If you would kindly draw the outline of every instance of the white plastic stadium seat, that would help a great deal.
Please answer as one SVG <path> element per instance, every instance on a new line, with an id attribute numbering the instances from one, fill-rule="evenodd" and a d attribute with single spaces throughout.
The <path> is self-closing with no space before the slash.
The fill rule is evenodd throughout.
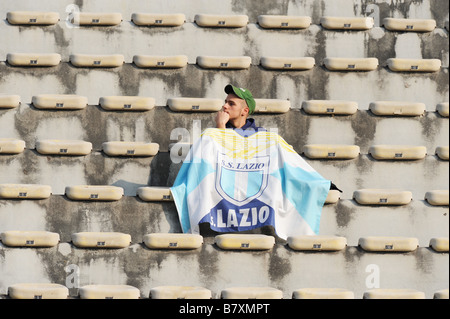
<path id="1" fill-rule="evenodd" d="M 80 299 L 140 299 L 140 292 L 138 288 L 128 285 L 87 285 L 79 288 L 79 293 Z"/>
<path id="2" fill-rule="evenodd" d="M 50 197 L 52 192 L 51 186 L 47 185 L 33 184 L 0 184 L 0 198 L 7 199 L 46 199 Z"/>
<path id="3" fill-rule="evenodd" d="M 271 287 L 233 287 L 227 288 L 222 290 L 221 295 L 221 299 L 282 299 L 282 291 Z"/>
<path id="4" fill-rule="evenodd" d="M 430 205 L 439 206 L 448 206 L 449 204 L 449 190 L 433 190 L 426 192 L 425 199 Z"/>
<path id="5" fill-rule="evenodd" d="M 76 247 L 85 248 L 124 248 L 129 246 L 131 241 L 131 235 L 118 232 L 79 232 L 72 234 L 72 242 Z"/>
<path id="6" fill-rule="evenodd" d="M 424 103 L 416 102 L 394 101 L 377 101 L 370 103 L 369 108 L 372 113 L 376 115 L 387 116 L 423 116 L 426 110 L 426 107 Z"/>
<path id="7" fill-rule="evenodd" d="M 62 110 L 78 110 L 86 108 L 88 101 L 87 97 L 83 96 L 67 94 L 40 94 L 32 97 L 32 102 L 33 106 L 39 109 Z"/>
<path id="8" fill-rule="evenodd" d="M 436 110 L 442 117 L 449 117 L 449 102 L 443 102 L 438 104 L 437 103 Z"/>
<path id="9" fill-rule="evenodd" d="M 107 96 L 103 97 L 100 97 L 99 101 L 99 105 L 105 110 L 112 111 L 147 111 L 152 110 L 155 106 L 155 99 L 151 97 L 129 96 Z"/>
<path id="10" fill-rule="evenodd" d="M 150 290 L 149 298 L 154 299 L 211 299 L 212 295 L 211 290 L 201 287 L 179 286 L 158 286 L 160 287 L 155 287 Z"/>
<path id="11" fill-rule="evenodd" d="M 300 288 L 302 289 L 297 289 L 293 291 L 292 299 L 354 299 L 354 293 L 348 290 L 340 288 Z"/>
<path id="12" fill-rule="evenodd" d="M 146 201 L 173 201 L 173 198 L 170 189 L 170 187 L 148 186 L 143 186 L 145 187 L 139 187 L 137 191 L 137 194 L 141 200 Z"/>
<path id="13" fill-rule="evenodd" d="M 449 252 L 449 238 L 447 237 L 437 237 L 435 238 L 431 238 L 430 241 L 429 246 L 433 248 L 432 249 L 438 252 Z"/>
<path id="14" fill-rule="evenodd" d="M 153 233 L 144 235 L 143 240 L 145 246 L 151 249 L 195 249 L 200 248 L 203 243 L 203 237 L 197 234 L 179 233 Z"/>
<path id="15" fill-rule="evenodd" d="M 374 252 L 408 252 L 415 251 L 419 245 L 417 238 L 409 237 L 391 237 L 375 236 L 370 237 L 363 237 L 359 239 L 358 245 L 363 249 L 367 251 Z"/>
<path id="16" fill-rule="evenodd" d="M 441 65 L 441 61 L 438 59 L 414 59 L 392 58 L 387 59 L 387 65 L 390 70 L 396 72 L 436 72 L 440 70 Z"/>
<path id="17" fill-rule="evenodd" d="M 355 201 L 362 205 L 405 205 L 409 204 L 412 199 L 412 193 L 409 191 L 400 190 L 396 189 L 362 189 L 354 191 L 353 197 Z"/>
<path id="18" fill-rule="evenodd" d="M 79 54 L 71 54 L 70 57 L 70 61 L 74 66 L 81 67 L 102 67 L 109 68 L 122 66 L 124 63 L 124 56 L 119 54 L 101 55 Z"/>
<path id="19" fill-rule="evenodd" d="M 61 55 L 56 53 L 8 53 L 6 59 L 9 64 L 13 66 L 40 67 L 46 67 L 57 66 L 61 61 Z"/>
<path id="20" fill-rule="evenodd" d="M 449 299 L 449 289 L 443 289 L 435 292 L 433 296 L 433 299 Z"/>
<path id="21" fill-rule="evenodd" d="M 86 141 L 78 140 L 64 140 L 48 139 L 36 141 L 36 151 L 41 154 L 50 155 L 87 155 L 91 153 L 92 149 L 92 143 Z"/>
<path id="22" fill-rule="evenodd" d="M 255 99 L 255 113 L 285 113 L 289 111 L 291 106 L 291 104 L 289 100 L 274 99 Z"/>
<path id="23" fill-rule="evenodd" d="M 324 59 L 324 64 L 327 69 L 333 71 L 372 71 L 377 69 L 378 65 L 378 58 L 342 58 L 330 57 Z"/>
<path id="24" fill-rule="evenodd" d="M 438 157 L 442 160 L 449 160 L 449 146 L 439 146 L 437 147 L 435 152 Z"/>
<path id="25" fill-rule="evenodd" d="M 386 29 L 392 31 L 405 31 L 424 32 L 428 32 L 433 31 L 436 27 L 436 21 L 432 19 L 412 19 L 392 18 L 388 17 L 383 19 L 383 24 Z"/>
<path id="26" fill-rule="evenodd" d="M 222 27 L 237 28 L 247 26 L 249 19 L 247 15 L 225 15 L 203 14 L 197 14 L 194 19 L 196 24 L 202 27 Z"/>
<path id="27" fill-rule="evenodd" d="M 334 30 L 368 30 L 374 27 L 374 19 L 371 17 L 331 17 L 327 16 L 321 18 L 320 23 L 324 28 Z"/>
<path id="28" fill-rule="evenodd" d="M 51 247 L 55 246 L 59 243 L 60 237 L 58 233 L 51 232 L 45 231 L 17 231 L 6 231 L 1 234 L 1 240 L 4 245 L 16 247 Z"/>
<path id="29" fill-rule="evenodd" d="M 311 17 L 307 16 L 300 16 L 278 15 L 258 15 L 257 20 L 258 24 L 263 28 L 271 29 L 269 28 L 278 29 L 304 29 L 308 28 L 311 24 Z"/>
<path id="30" fill-rule="evenodd" d="M 23 152 L 25 148 L 25 141 L 19 139 L 11 138 L 0 138 L 0 154 L 18 154 Z"/>
<path id="31" fill-rule="evenodd" d="M 325 204 L 333 204 L 338 202 L 340 198 L 340 192 L 337 190 L 329 190 L 327 197 L 325 201 Z"/>
<path id="32" fill-rule="evenodd" d="M 188 57 L 185 55 L 163 56 L 141 55 L 136 55 L 132 58 L 135 65 L 141 68 L 180 68 L 185 67 L 188 63 Z"/>
<path id="33" fill-rule="evenodd" d="M 344 249 L 347 245 L 347 239 L 344 237 L 319 235 L 321 236 L 302 236 L 292 236 L 288 237 L 287 242 L 290 248 L 294 250 L 305 251 L 305 250 L 312 251 L 338 251 Z"/>
<path id="34" fill-rule="evenodd" d="M 62 285 L 53 283 L 17 283 L 19 284 L 14 284 L 8 287 L 8 294 L 11 299 L 67 299 L 69 295 L 69 291 L 68 288 Z"/>
<path id="35" fill-rule="evenodd" d="M 167 102 L 168 105 L 171 110 L 177 112 L 193 112 L 191 111 L 198 112 L 217 112 L 222 108 L 223 104 L 223 100 L 219 99 L 203 98 L 169 98 Z"/>
<path id="36" fill-rule="evenodd" d="M 369 153 L 374 158 L 378 160 L 415 160 L 424 159 L 427 153 L 426 146 L 398 145 L 374 145 L 369 148 Z"/>
<path id="37" fill-rule="evenodd" d="M 312 57 L 269 57 L 265 56 L 261 58 L 260 63 L 265 69 L 274 70 L 307 70 L 312 69 L 315 65 L 315 59 Z"/>
<path id="38" fill-rule="evenodd" d="M 230 56 L 198 56 L 196 61 L 198 65 L 202 68 L 209 69 L 248 69 L 251 64 L 251 57 L 247 56 L 238 56 L 234 57 Z"/>
<path id="39" fill-rule="evenodd" d="M 103 142 L 102 147 L 104 153 L 110 156 L 154 156 L 158 153 L 159 149 L 159 144 L 155 143 L 137 142 L 113 141 L 108 142 Z"/>
<path id="40" fill-rule="evenodd" d="M 220 235 L 215 235 L 215 244 L 222 249 L 227 250 L 267 250 L 273 248 L 275 241 L 274 237 L 265 235 L 253 234 L 224 234 Z"/>
<path id="41" fill-rule="evenodd" d="M 171 27 L 180 26 L 184 24 L 186 20 L 185 14 L 165 14 L 143 13 L 132 13 L 131 19 L 133 23 L 139 26 L 160 26 Z"/>
<path id="42" fill-rule="evenodd" d="M 72 24 L 84 26 L 114 26 L 120 24 L 122 21 L 122 14 L 115 12 L 111 13 L 93 12 L 72 12 L 72 20 L 70 21 Z"/>
<path id="43" fill-rule="evenodd" d="M 12 95 L 4 94 L 0 94 L 0 109 L 2 109 L 15 108 L 19 106 L 21 102 L 21 99 L 19 95 Z"/>
<path id="44" fill-rule="evenodd" d="M 302 103 L 302 108 L 305 112 L 309 114 L 313 114 L 322 115 L 322 114 L 351 115 L 356 113 L 358 109 L 358 103 L 353 101 L 328 100 L 309 100 Z"/>
<path id="45" fill-rule="evenodd" d="M 11 11 L 7 13 L 7 19 L 8 23 L 15 25 L 53 25 L 57 24 L 60 19 L 59 13 L 57 12 L 30 11 Z"/>
<path id="46" fill-rule="evenodd" d="M 353 159 L 357 157 L 360 153 L 360 147 L 356 145 L 344 145 L 322 144 L 309 144 L 303 146 L 303 152 L 308 158 L 313 159 Z"/>
<path id="47" fill-rule="evenodd" d="M 66 187 L 65 192 L 66 196 L 70 199 L 75 200 L 102 201 L 116 201 L 121 199 L 124 193 L 123 188 L 115 186 L 103 185 L 78 185 L 74 186 L 70 186 Z"/>
<path id="48" fill-rule="evenodd" d="M 366 299 L 425 299 L 425 295 L 424 292 L 412 289 L 384 289 L 379 288 L 373 289 L 364 292 L 363 298 Z"/>

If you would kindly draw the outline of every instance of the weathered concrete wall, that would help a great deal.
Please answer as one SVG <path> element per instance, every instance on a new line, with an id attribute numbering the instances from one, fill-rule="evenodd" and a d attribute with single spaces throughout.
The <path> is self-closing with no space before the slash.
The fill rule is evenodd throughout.
<path id="1" fill-rule="evenodd" d="M 282 290 L 284 298 L 290 298 L 294 289 L 305 287 L 341 287 L 354 291 L 356 299 L 362 297 L 371 265 L 380 269 L 381 288 L 411 288 L 423 291 L 431 299 L 434 292 L 448 287 L 448 253 L 437 253 L 428 247 L 431 237 L 449 237 L 448 206 L 435 207 L 423 200 L 428 190 L 449 188 L 449 164 L 435 156 L 435 148 L 449 145 L 449 121 L 436 112 L 436 104 L 449 101 L 449 41 L 445 23 L 448 19 L 448 1 L 379 1 L 349 0 L 265 1 L 255 0 L 153 1 L 135 0 L 57 1 L 41 0 L 36 1 L 1 1 L 0 9 L 0 94 L 19 94 L 23 103 L 16 109 L 0 109 L 0 137 L 20 138 L 26 142 L 26 150 L 19 155 L 0 155 L 0 183 L 40 183 L 52 186 L 53 195 L 47 200 L 0 200 L 0 230 L 46 230 L 59 233 L 62 241 L 57 247 L 44 249 L 6 247 L 0 243 L 0 294 L 6 294 L 9 285 L 19 282 L 53 282 L 70 285 L 71 296 L 77 296 L 77 287 L 94 283 L 129 284 L 139 288 L 143 297 L 148 297 L 150 288 L 161 285 L 200 285 L 212 290 L 215 298 L 223 288 L 234 286 L 272 286 Z M 144 185 L 171 186 L 181 165 L 170 156 L 169 145 L 181 139 L 173 129 L 186 128 L 191 142 L 196 129 L 214 126 L 213 113 L 174 113 L 166 105 L 171 97 L 224 97 L 223 87 L 230 82 L 249 88 L 256 98 L 290 99 L 292 109 L 286 114 L 259 114 L 254 116 L 260 126 L 276 129 L 299 154 L 305 144 L 354 144 L 360 146 L 361 154 L 354 160 L 306 160 L 323 176 L 334 181 L 343 191 L 339 203 L 324 206 L 319 234 L 345 236 L 349 244 L 345 251 L 304 253 L 291 251 L 279 237 L 276 246 L 268 252 L 226 252 L 213 245 L 214 233 L 206 227 L 202 228 L 205 243 L 201 249 L 181 252 L 151 251 L 142 245 L 142 237 L 150 232 L 181 232 L 174 203 L 150 203 L 141 201 L 136 195 L 137 188 Z M 133 242 L 129 248 L 116 250 L 75 248 L 71 242 L 71 234 L 79 231 L 116 231 L 130 234 Z M 401 207 L 359 206 L 352 198 L 354 191 L 363 188 L 399 188 L 413 192 L 413 202 Z M 64 196 L 64 187 L 79 184 L 104 184 L 124 187 L 125 195 L 119 202 L 74 202 Z M 417 237 L 420 247 L 413 253 L 367 253 L 358 248 L 358 238 L 377 235 Z M 42 156 L 34 150 L 37 139 L 85 139 L 93 144 L 93 152 L 86 156 Z M 101 143 L 115 140 L 159 142 L 160 151 L 154 158 L 120 158 L 105 156 Z M 423 145 L 427 148 L 427 158 L 417 161 L 376 161 L 368 153 L 369 147 L 377 144 Z M 44 94 L 80 94 L 88 98 L 88 108 L 78 111 L 45 111 L 36 109 L 31 103 L 33 95 Z M 421 117 L 378 117 L 369 111 L 369 103 L 377 100 L 400 100 L 425 103 L 427 112 Z M 110 95 L 150 96 L 156 99 L 156 108 L 146 112 L 112 112 L 103 110 L 98 104 L 100 97 Z M 317 116 L 304 113 L 302 102 L 309 99 L 349 100 L 358 102 L 358 112 L 350 116 Z M 6 12 L 17 10 L 58 11 L 62 19 L 56 26 L 12 26 L 6 22 Z M 63 61 L 55 68 L 14 68 L 6 62 L 6 54 L 19 52 L 60 53 Z M 76 27 L 65 20 L 73 11 L 122 12 L 124 21 L 116 27 Z M 133 12 L 185 13 L 187 22 L 180 28 L 139 28 L 130 21 Z M 259 14 L 308 15 L 313 19 L 308 30 L 263 30 L 256 22 Z M 193 20 L 196 13 L 248 14 L 248 27 L 230 30 L 200 28 Z M 322 65 L 325 57 L 377 57 L 380 64 L 377 70 L 368 72 L 330 72 Z M 435 73 L 394 73 L 386 67 L 387 58 L 440 58 L 443 67 Z M 315 58 L 316 66 L 309 71 L 267 71 L 259 65 L 262 56 L 309 56 Z M 163 55 L 186 54 L 189 63 L 185 68 L 173 70 L 140 69 L 131 62 L 136 54 Z M 109 54 L 120 53 L 126 58 L 123 66 L 110 69 L 76 68 L 68 60 L 71 53 Z M 320 17 L 327 16 L 373 16 L 376 26 L 369 31 L 332 31 L 321 28 Z M 195 63 L 199 55 L 232 56 L 249 55 L 253 64 L 246 70 L 204 70 Z M 437 29 L 426 33 L 389 32 L 381 24 L 384 17 L 436 19 Z M 262 233 L 275 235 L 272 229 L 261 229 Z M 236 260 L 241 271 L 235 272 Z"/>

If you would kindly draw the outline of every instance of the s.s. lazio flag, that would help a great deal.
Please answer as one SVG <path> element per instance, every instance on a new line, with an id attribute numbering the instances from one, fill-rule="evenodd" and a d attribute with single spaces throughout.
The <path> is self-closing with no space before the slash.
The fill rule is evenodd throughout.
<path id="1" fill-rule="evenodd" d="M 330 181 L 325 179 L 318 173 L 281 137 L 277 133 L 263 131 L 257 132 L 247 137 L 243 137 L 233 130 L 209 128 L 203 131 L 199 139 L 195 141 L 183 163 L 171 190 L 178 213 L 183 232 L 199 233 L 199 223 L 208 222 L 212 230 L 219 232 L 232 232 L 249 230 L 268 225 L 273 226 L 277 235 L 281 238 L 297 235 L 318 235 L 322 208 L 330 188 Z"/>

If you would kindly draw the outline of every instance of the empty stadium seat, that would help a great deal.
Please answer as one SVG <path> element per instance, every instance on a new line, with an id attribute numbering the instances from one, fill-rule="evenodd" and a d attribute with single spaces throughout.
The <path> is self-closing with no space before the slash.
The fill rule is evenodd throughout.
<path id="1" fill-rule="evenodd" d="M 80 232 L 71 234 L 72 242 L 76 247 L 83 248 L 124 248 L 129 246 L 131 241 L 131 236 L 128 234 L 117 232 Z"/>
<path id="2" fill-rule="evenodd" d="M 357 157 L 360 153 L 360 147 L 356 145 L 343 145 L 321 144 L 307 144 L 309 145 L 304 145 L 302 151 L 304 155 L 311 159 L 353 159 Z"/>
<path id="3" fill-rule="evenodd" d="M 424 103 L 415 102 L 393 101 L 377 101 L 370 103 L 369 108 L 372 113 L 376 115 L 385 116 L 422 116 L 426 111 L 426 107 Z"/>
<path id="4" fill-rule="evenodd" d="M 370 236 L 368 237 L 363 237 L 359 239 L 358 244 L 361 248 L 367 251 L 372 252 L 408 252 L 415 251 L 419 245 L 417 238 L 409 237 L 396 237 Z"/>
<path id="5" fill-rule="evenodd" d="M 187 66 L 188 62 L 188 57 L 184 55 L 164 56 L 139 55 L 138 55 L 133 56 L 133 63 L 137 66 L 141 68 L 181 68 Z"/>
<path id="6" fill-rule="evenodd" d="M 33 67 L 50 67 L 58 65 L 61 61 L 61 55 L 57 53 L 8 53 L 6 60 L 8 64 L 12 66 Z"/>
<path id="7" fill-rule="evenodd" d="M 41 154 L 48 155 L 88 155 L 92 150 L 92 143 L 86 141 L 78 140 L 65 140 L 47 139 L 36 141 L 36 151 Z"/>
<path id="8" fill-rule="evenodd" d="M 449 190 L 434 190 L 426 192 L 425 196 L 425 200 L 430 204 L 436 206 L 449 205 Z"/>
<path id="9" fill-rule="evenodd" d="M 124 56 L 120 54 L 99 55 L 81 54 L 70 54 L 70 60 L 71 64 L 77 67 L 102 67 L 109 68 L 122 66 L 124 63 Z"/>
<path id="10" fill-rule="evenodd" d="M 152 249 L 195 249 L 200 248 L 203 243 L 203 236 L 195 234 L 175 233 L 151 233 L 153 234 L 148 234 L 143 237 L 143 241 L 146 247 Z"/>
<path id="11" fill-rule="evenodd" d="M 390 70 L 396 72 L 436 72 L 440 70 L 441 65 L 441 61 L 438 59 L 414 59 L 392 58 L 387 59 L 387 65 Z"/>
<path id="12" fill-rule="evenodd" d="M 11 11 L 7 13 L 7 19 L 8 23 L 15 25 L 52 25 L 57 24 L 60 19 L 59 12 L 31 11 Z"/>
<path id="13" fill-rule="evenodd" d="M 131 21 L 135 24 L 139 26 L 162 26 L 171 27 L 180 26 L 184 24 L 186 20 L 185 15 L 180 13 L 176 14 L 168 14 L 146 13 L 142 13 L 133 13 L 131 17 Z"/>
<path id="14" fill-rule="evenodd" d="M 159 144 L 155 143 L 137 142 L 113 141 L 108 142 L 103 142 L 102 147 L 104 153 L 110 156 L 138 156 L 142 157 L 147 156 L 154 156 L 158 153 L 159 149 Z"/>
<path id="15" fill-rule="evenodd" d="M 445 102 L 437 104 L 436 109 L 439 114 L 443 117 L 449 117 L 449 102 Z"/>
<path id="16" fill-rule="evenodd" d="M 371 17 L 335 17 L 327 16 L 321 18 L 320 23 L 324 28 L 332 30 L 368 30 L 374 27 L 374 19 Z"/>
<path id="17" fill-rule="evenodd" d="M 259 15 L 257 18 L 257 24 L 263 28 L 270 29 L 304 29 L 308 28 L 311 24 L 311 17 L 307 16 L 300 16 L 278 15 Z"/>
<path id="18" fill-rule="evenodd" d="M 0 198 L 7 199 L 45 199 L 50 197 L 52 192 L 51 186 L 47 185 L 33 184 L 0 184 Z"/>
<path id="19" fill-rule="evenodd" d="M 255 99 L 255 113 L 286 113 L 290 110 L 291 104 L 289 100 L 273 99 Z"/>
<path id="20" fill-rule="evenodd" d="M 378 288 L 365 291 L 363 297 L 365 299 L 425 299 L 425 294 L 421 291 L 413 289 L 385 289 Z"/>
<path id="21" fill-rule="evenodd" d="M 51 283 L 17 283 L 19 284 L 14 284 L 8 287 L 8 294 L 11 299 L 67 299 L 69 296 L 69 291 L 67 287 L 59 284 Z"/>
<path id="22" fill-rule="evenodd" d="M 109 13 L 111 12 L 72 12 L 72 18 L 71 23 L 76 25 L 85 26 L 114 26 L 120 24 L 122 21 L 122 14 L 117 12 Z"/>
<path id="23" fill-rule="evenodd" d="M 344 237 L 319 235 L 321 236 L 292 236 L 288 237 L 287 242 L 289 247 L 294 250 L 305 251 L 338 251 L 344 249 L 347 245 L 347 239 Z"/>
<path id="24" fill-rule="evenodd" d="M 297 289 L 293 291 L 292 298 L 295 299 L 354 299 L 354 293 L 348 290 L 340 288 L 300 288 L 302 289 Z"/>
<path id="25" fill-rule="evenodd" d="M 76 185 L 74 186 L 69 186 L 65 188 L 65 194 L 69 199 L 74 200 L 102 201 L 116 201 L 121 199 L 124 194 L 123 188 L 115 186 L 103 185 Z"/>
<path id="26" fill-rule="evenodd" d="M 217 112 L 222 108 L 223 104 L 223 100 L 219 99 L 203 98 L 191 98 L 183 97 L 181 98 L 170 98 L 167 100 L 167 104 L 172 111 L 179 112 Z"/>
<path id="27" fill-rule="evenodd" d="M 438 252 L 449 252 L 449 238 L 447 237 L 437 237 L 435 238 L 431 238 L 430 241 L 429 246 L 434 250 Z"/>
<path id="28" fill-rule="evenodd" d="M 442 160 L 449 160 L 449 146 L 438 146 L 435 152 L 438 157 Z"/>
<path id="29" fill-rule="evenodd" d="M 354 191 L 353 196 L 356 202 L 362 205 L 405 205 L 409 204 L 412 199 L 412 192 L 408 191 L 396 189 L 362 189 Z"/>
<path id="30" fill-rule="evenodd" d="M 434 30 L 436 26 L 436 21 L 432 19 L 414 19 L 392 18 L 383 18 L 383 25 L 387 30 L 394 31 L 404 31 L 425 32 L 429 32 Z"/>
<path id="31" fill-rule="evenodd" d="M 0 109 L 6 109 L 19 107 L 21 102 L 21 99 L 19 95 L 14 95 L 0 94 Z"/>
<path id="32" fill-rule="evenodd" d="M 155 99 L 151 97 L 127 96 L 106 96 L 104 97 L 100 97 L 99 101 L 99 105 L 105 110 L 112 111 L 147 111 L 152 110 L 155 106 Z"/>
<path id="33" fill-rule="evenodd" d="M 146 201 L 173 201 L 173 198 L 169 187 L 147 186 L 143 186 L 145 187 L 139 187 L 137 191 L 137 194 L 141 200 Z"/>
<path id="34" fill-rule="evenodd" d="M 315 59 L 312 57 L 271 57 L 263 56 L 260 60 L 261 66 L 266 69 L 271 70 L 307 70 L 312 69 L 315 65 Z"/>
<path id="35" fill-rule="evenodd" d="M 372 71 L 377 69 L 378 65 L 378 58 L 345 58 L 329 57 L 324 59 L 324 64 L 327 69 L 333 71 Z"/>
<path id="36" fill-rule="evenodd" d="M 327 197 L 325 201 L 325 204 L 333 204 L 338 202 L 340 198 L 340 192 L 337 190 L 330 190 L 328 193 Z"/>
<path id="37" fill-rule="evenodd" d="M 226 15 L 204 14 L 196 14 L 194 20 L 197 25 L 203 27 L 222 27 L 235 28 L 244 27 L 248 24 L 249 20 L 248 15 Z"/>
<path id="38" fill-rule="evenodd" d="M 79 293 L 80 299 L 140 299 L 140 292 L 138 288 L 128 285 L 102 285 L 89 285 L 83 286 L 79 288 Z"/>
<path id="39" fill-rule="evenodd" d="M 59 243 L 60 237 L 58 233 L 56 233 L 45 231 L 15 231 L 12 230 L 1 233 L 1 239 L 3 244 L 8 246 L 19 247 L 51 247 L 55 246 Z"/>
<path id="40" fill-rule="evenodd" d="M 210 290 L 202 287 L 180 286 L 158 286 L 160 287 L 155 287 L 150 290 L 149 298 L 154 299 L 211 299 L 212 295 Z"/>
<path id="41" fill-rule="evenodd" d="M 253 234 L 223 234 L 215 236 L 214 241 L 216 245 L 222 249 L 227 250 L 267 250 L 273 248 L 275 241 L 274 237 L 265 235 Z"/>
<path id="42" fill-rule="evenodd" d="M 25 148 L 25 141 L 19 139 L 11 138 L 0 138 L 0 154 L 18 154 L 23 152 Z"/>
<path id="43" fill-rule="evenodd" d="M 251 57 L 247 56 L 235 56 L 237 57 L 231 56 L 198 56 L 196 60 L 197 66 L 198 64 L 201 68 L 210 69 L 248 69 L 251 64 Z"/>
<path id="44" fill-rule="evenodd" d="M 325 114 L 340 115 L 351 115 L 356 113 L 358 109 L 358 103 L 354 101 L 327 100 L 309 100 L 302 103 L 302 108 L 306 113 L 311 114 L 321 115 Z"/>
<path id="45" fill-rule="evenodd" d="M 449 299 L 449 289 L 443 289 L 435 292 L 433 296 L 433 299 Z"/>
<path id="46" fill-rule="evenodd" d="M 221 290 L 221 298 L 224 299 L 282 299 L 282 291 L 271 287 L 233 287 L 229 288 Z"/>
<path id="47" fill-rule="evenodd" d="M 88 102 L 87 97 L 82 96 L 78 95 L 64 94 L 41 94 L 32 97 L 32 103 L 34 107 L 38 109 L 61 110 L 78 110 L 86 108 Z"/>
<path id="48" fill-rule="evenodd" d="M 378 160 L 417 160 L 424 159 L 427 153 L 426 146 L 398 145 L 374 145 L 369 148 L 369 154 L 374 158 Z"/>

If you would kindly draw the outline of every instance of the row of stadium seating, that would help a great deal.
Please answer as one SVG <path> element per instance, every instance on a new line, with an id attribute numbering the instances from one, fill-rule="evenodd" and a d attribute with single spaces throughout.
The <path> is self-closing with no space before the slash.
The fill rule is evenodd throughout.
<path id="1" fill-rule="evenodd" d="M 52 25 L 58 23 L 60 17 L 59 13 L 54 12 L 12 11 L 7 13 L 7 20 L 10 24 L 17 25 Z M 307 16 L 263 15 L 257 16 L 257 23 L 264 28 L 289 29 L 304 29 L 309 27 L 311 23 L 311 17 Z M 82 26 L 113 26 L 118 25 L 123 21 L 123 17 L 121 13 L 76 12 L 71 12 L 70 22 Z M 324 28 L 334 30 L 366 30 L 371 29 L 374 25 L 374 19 L 371 17 L 328 17 L 321 17 L 320 23 Z M 249 22 L 249 17 L 246 15 L 227 15 L 197 14 L 194 19 L 195 23 L 202 27 L 211 27 L 234 28 L 245 27 Z M 180 26 L 186 22 L 186 18 L 184 14 L 163 14 L 141 13 L 133 13 L 130 21 L 139 26 Z M 388 30 L 393 31 L 401 31 L 430 32 L 436 28 L 436 21 L 432 19 L 413 19 L 385 18 L 382 25 Z M 448 30 L 448 21 L 445 26 Z"/>
<path id="2" fill-rule="evenodd" d="M 8 288 L 8 297 L 12 299 L 65 299 L 69 298 L 69 289 L 63 285 L 48 283 L 44 284 L 36 283 L 22 283 L 13 285 Z M 79 295 L 71 298 L 92 299 L 137 299 L 141 298 L 141 293 L 139 289 L 130 285 L 87 285 L 79 288 Z M 174 286 L 159 286 L 151 289 L 147 298 L 156 299 L 212 299 L 212 292 L 208 289 L 202 287 Z M 218 296 L 222 299 L 283 299 L 283 293 L 278 289 L 270 287 L 231 287 L 222 290 Z M 354 292 L 346 289 L 336 288 L 302 288 L 292 291 L 292 299 L 355 299 Z M 372 289 L 364 292 L 363 299 L 425 299 L 425 293 L 414 289 Z M 448 299 L 449 292 L 447 288 L 435 292 L 432 299 Z"/>

